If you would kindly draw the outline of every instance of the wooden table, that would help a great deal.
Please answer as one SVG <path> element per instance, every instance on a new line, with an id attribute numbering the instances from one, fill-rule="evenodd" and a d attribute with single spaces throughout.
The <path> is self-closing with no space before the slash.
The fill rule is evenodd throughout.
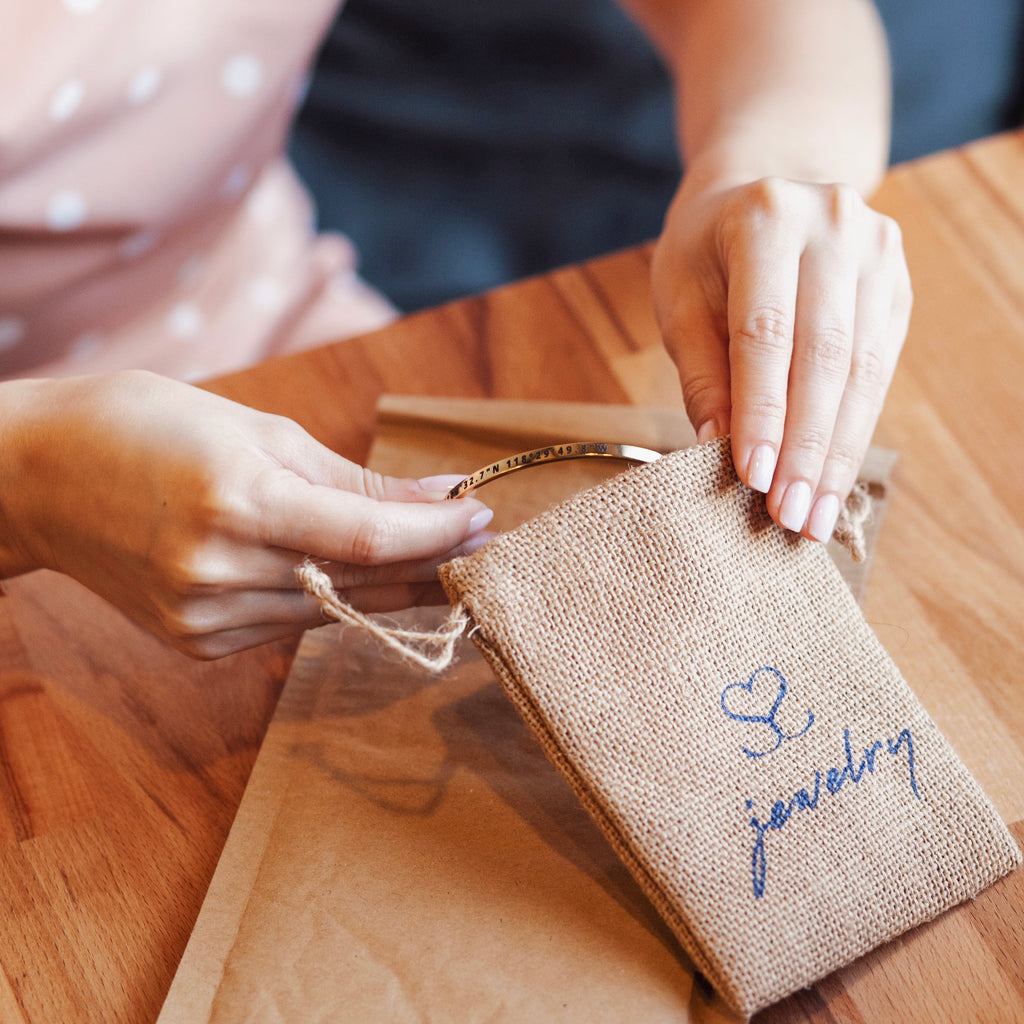
<path id="1" fill-rule="evenodd" d="M 194 663 L 153 641 L 80 586 L 51 573 L 14 579 L 0 605 L 0 1020 L 7 1022 L 150 1022 L 155 1019 L 199 909 L 294 651 L 294 643 L 281 643 L 212 663 Z M 892 170 L 875 203 L 902 223 L 917 303 L 907 347 L 875 441 L 902 453 L 865 604 L 868 617 L 923 701 L 1019 837 L 1024 842 L 1024 631 L 1024 414 L 1024 189 L 1024 133 L 996 138 Z M 381 332 L 257 368 L 214 383 L 212 389 L 256 407 L 289 415 L 334 449 L 358 461 L 368 452 L 377 396 L 387 393 L 577 400 L 679 407 L 675 376 L 662 350 L 648 301 L 649 250 L 639 248 L 408 318 Z M 922 963 L 908 982 L 873 966 L 856 999 L 838 982 L 826 981 L 796 1007 L 804 1020 L 840 1020 L 933 1019 L 930 1004 L 953 972 L 983 1005 L 985 1021 L 1024 1020 L 1024 884 L 1017 875 L 996 888 L 965 926 L 975 928 L 977 951 L 968 964 Z M 921 1005 L 893 1007 L 883 996 L 889 985 L 902 985 Z"/>

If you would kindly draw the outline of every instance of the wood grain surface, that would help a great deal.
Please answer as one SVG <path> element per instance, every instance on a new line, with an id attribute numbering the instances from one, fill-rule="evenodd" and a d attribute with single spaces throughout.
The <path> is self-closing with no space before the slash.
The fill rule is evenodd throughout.
<path id="1" fill-rule="evenodd" d="M 151 639 L 76 584 L 50 573 L 38 573 L 11 581 L 0 609 L 0 1021 L 9 1022 L 150 1022 L 155 1020 L 195 919 L 295 649 L 281 643 L 211 664 L 192 663 Z M 1024 658 L 1024 417 L 1020 414 L 1024 347 L 1024 135 L 1015 132 L 893 170 L 874 204 L 901 221 L 916 294 L 912 330 L 875 443 L 900 451 L 891 500 L 864 604 L 866 613 L 914 689 L 1019 837 L 1024 839 L 1024 689 L 1017 675 Z M 365 459 L 373 432 L 375 403 L 381 393 L 583 401 L 679 408 L 674 372 L 662 350 L 648 299 L 649 250 L 642 247 L 408 318 L 377 334 L 268 364 L 212 384 L 212 389 L 259 408 L 286 414 L 350 458 Z M 1024 1020 L 1022 879 L 1013 875 L 966 910 L 938 921 L 920 955 L 897 943 L 773 1012 L 821 1022 L 933 1019 L 942 1006 L 962 1006 L 957 1020 Z"/>

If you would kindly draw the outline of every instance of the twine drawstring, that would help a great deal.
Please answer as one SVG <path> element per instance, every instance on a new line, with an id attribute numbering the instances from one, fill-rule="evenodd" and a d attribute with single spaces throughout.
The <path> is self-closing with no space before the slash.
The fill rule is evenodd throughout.
<path id="1" fill-rule="evenodd" d="M 842 507 L 832 537 L 842 546 L 847 549 L 855 562 L 862 562 L 866 556 L 866 543 L 865 528 L 873 513 L 873 502 L 867 482 L 861 481 L 856 484 Z"/>
<path id="2" fill-rule="evenodd" d="M 431 672 L 442 672 L 450 666 L 454 657 L 456 643 L 470 621 L 470 616 L 461 604 L 455 606 L 443 624 L 436 631 L 409 630 L 387 626 L 354 608 L 337 593 L 329 576 L 308 557 L 296 570 L 296 578 L 305 591 L 317 599 L 324 614 L 342 623 L 362 628 L 405 659 Z"/>

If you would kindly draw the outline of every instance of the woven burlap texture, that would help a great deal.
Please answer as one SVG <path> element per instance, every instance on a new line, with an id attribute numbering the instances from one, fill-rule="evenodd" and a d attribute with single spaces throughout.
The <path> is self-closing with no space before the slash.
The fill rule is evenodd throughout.
<path id="1" fill-rule="evenodd" d="M 796 538 L 771 523 L 762 497 L 735 477 L 727 440 L 668 455 L 583 493 L 442 568 L 442 581 L 453 604 L 463 603 L 476 625 L 472 635 L 511 699 L 696 964 L 732 1008 L 749 1015 L 981 891 L 1020 862 L 1020 852 L 983 792 L 951 749 L 876 638 L 822 545 Z"/>

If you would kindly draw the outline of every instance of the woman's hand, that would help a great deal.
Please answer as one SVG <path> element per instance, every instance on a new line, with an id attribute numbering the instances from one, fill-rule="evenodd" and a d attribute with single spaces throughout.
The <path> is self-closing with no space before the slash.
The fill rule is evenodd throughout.
<path id="1" fill-rule="evenodd" d="M 898 225 L 868 207 L 853 188 L 770 178 L 731 187 L 683 184 L 671 208 L 655 252 L 653 278 L 656 307 L 668 347 L 678 366 L 686 408 L 701 441 L 730 432 L 737 473 L 750 487 L 766 493 L 769 512 L 780 525 L 823 542 L 831 536 L 841 504 L 856 480 L 895 368 L 908 325 L 912 296 Z"/>
<path id="2" fill-rule="evenodd" d="M 299 588 L 293 571 L 307 553 L 320 561 L 350 604 L 364 611 L 384 611 L 444 599 L 435 575 L 439 563 L 482 544 L 491 512 L 477 500 L 438 501 L 449 480 L 396 480 L 373 474 L 331 452 L 287 419 L 260 413 L 189 386 L 141 371 L 107 377 L 13 382 L 0 386 L 0 422 L 5 436 L 0 461 L 0 576 L 45 566 L 73 576 L 153 632 L 192 656 L 213 658 L 291 634 L 321 621 L 318 603 Z"/>

